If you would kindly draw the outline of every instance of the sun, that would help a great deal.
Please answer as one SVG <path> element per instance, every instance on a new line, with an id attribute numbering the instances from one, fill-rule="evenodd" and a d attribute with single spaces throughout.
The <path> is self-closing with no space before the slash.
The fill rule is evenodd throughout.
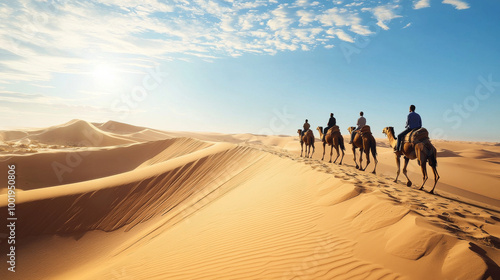
<path id="1" fill-rule="evenodd" d="M 100 84 L 102 84 L 109 85 L 114 83 L 117 77 L 116 72 L 116 71 L 112 66 L 105 64 L 97 64 L 92 72 L 92 76 L 94 80 Z"/>

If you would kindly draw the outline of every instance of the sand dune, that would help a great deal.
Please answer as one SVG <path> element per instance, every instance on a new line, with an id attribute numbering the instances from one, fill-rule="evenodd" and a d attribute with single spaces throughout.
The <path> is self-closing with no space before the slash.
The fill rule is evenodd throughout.
<path id="1" fill-rule="evenodd" d="M 85 181 L 114 175 L 151 165 L 201 149 L 212 144 L 187 138 L 177 138 L 175 139 L 161 140 L 117 146 L 92 148 L 88 149 L 79 148 L 63 150 L 58 150 L 57 152 L 47 151 L 19 156 L 12 156 L 7 159 L 16 164 L 18 171 L 18 183 L 21 189 L 27 190 Z M 0 165 L 0 173 L 7 174 L 7 165 Z"/>
<path id="2" fill-rule="evenodd" d="M 354 170 L 349 146 L 342 166 L 320 161 L 323 147 L 317 142 L 314 159 L 301 158 L 297 137 L 190 133 L 168 132 L 113 122 L 98 125 L 76 120 L 71 123 L 27 134 L 38 135 L 35 153 L 4 151 L 0 156 L 5 165 L 15 163 L 18 174 L 18 188 L 25 190 L 17 193 L 17 273 L 0 270 L 0 279 L 500 279 L 500 213 L 497 208 L 498 167 L 490 161 L 497 158 L 500 147 L 488 144 L 435 142 L 440 154 L 438 160 L 442 178 L 437 189 L 439 195 L 432 195 L 394 182 L 394 159 L 391 149 L 380 139 L 378 175 Z M 64 143 L 85 144 L 85 136 L 79 129 L 89 129 L 108 140 L 95 146 L 69 147 Z M 52 167 L 53 162 L 65 164 L 78 162 L 59 180 Z M 7 197 L 0 194 L 0 212 L 5 222 Z M 410 166 L 410 177 L 417 183 L 420 176 L 418 166 Z M 54 149 L 43 145 L 54 142 L 55 135 L 61 136 Z M 5 239 L 0 239 L 2 253 L 7 250 Z M 0 172 L 7 173 L 6 166 Z M 478 198 L 490 196 L 490 200 Z"/>
<path id="3" fill-rule="evenodd" d="M 113 146 L 132 143 L 135 142 L 128 139 L 122 138 L 103 131 L 97 128 L 93 125 L 85 121 L 79 120 L 74 120 L 60 126 L 51 127 L 42 131 L 29 133 L 29 138 L 47 144 L 53 144 L 69 146 L 103 147 L 104 146 Z"/>
<path id="4" fill-rule="evenodd" d="M 29 135 L 27 134 L 29 133 L 22 131 L 0 131 L 0 140 L 3 141 L 9 141 L 21 139 Z"/>

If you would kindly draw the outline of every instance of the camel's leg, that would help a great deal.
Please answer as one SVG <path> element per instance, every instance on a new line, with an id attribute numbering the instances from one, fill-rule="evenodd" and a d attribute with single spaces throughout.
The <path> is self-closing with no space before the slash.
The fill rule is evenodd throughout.
<path id="1" fill-rule="evenodd" d="M 363 148 L 367 162 L 365 168 L 361 170 L 365 171 L 368 166 L 370 163 L 370 147 L 369 143 L 367 139 L 362 139 Z M 362 164 L 361 165 L 362 167 Z"/>
<path id="2" fill-rule="evenodd" d="M 400 155 L 396 155 L 397 170 L 397 174 L 395 179 L 394 182 L 397 182 L 397 180 L 400 174 Z"/>
<path id="3" fill-rule="evenodd" d="M 330 158 L 329 163 L 333 162 L 332 161 L 333 148 L 333 144 L 332 144 L 330 152 Z"/>
<path id="4" fill-rule="evenodd" d="M 435 166 L 431 166 L 433 170 L 435 181 L 434 185 L 431 191 L 429 192 L 432 194 L 434 194 L 434 190 L 438 181 L 440 177 L 437 171 L 437 168 Z"/>
<path id="5" fill-rule="evenodd" d="M 336 149 L 336 140 L 334 136 L 332 139 L 331 147 L 330 156 L 330 163 L 332 162 L 333 150 L 334 146 Z M 334 162 L 335 163 L 338 157 L 337 157 Z"/>
<path id="6" fill-rule="evenodd" d="M 324 140 L 323 143 L 323 155 L 321 160 L 323 161 L 324 159 L 325 151 L 326 147 L 324 146 L 326 146 L 326 142 Z"/>
<path id="7" fill-rule="evenodd" d="M 340 161 L 339 165 L 342 165 L 342 162 L 345 154 L 344 150 L 341 149 L 342 155 L 341 161 Z"/>
<path id="8" fill-rule="evenodd" d="M 301 152 L 300 157 L 302 157 L 303 153 L 303 147 L 304 143 L 302 141 L 301 143 Z"/>
<path id="9" fill-rule="evenodd" d="M 364 172 L 370 163 L 370 148 L 369 148 L 365 150 L 365 154 L 367 162 L 367 163 L 364 169 L 363 170 Z"/>
<path id="10" fill-rule="evenodd" d="M 425 160 L 421 160 L 421 168 L 423 177 L 423 181 L 422 185 L 419 190 L 421 190 L 423 189 L 426 182 L 428 178 L 427 171 L 427 166 L 426 168 L 427 160 L 426 158 Z"/>
<path id="11" fill-rule="evenodd" d="M 356 169 L 360 169 L 359 168 L 356 157 L 356 148 L 353 144 L 352 148 L 353 154 L 353 158 L 356 165 Z"/>
<path id="12" fill-rule="evenodd" d="M 404 156 L 405 163 L 403 169 L 403 173 L 407 179 L 407 186 L 410 187 L 411 187 L 412 183 L 407 175 L 407 167 L 409 160 L 409 158 L 405 157 Z"/>
<path id="13" fill-rule="evenodd" d="M 335 148 L 337 155 L 334 161 L 335 164 L 337 160 L 338 160 L 339 156 L 338 146 L 335 146 Z M 333 144 L 332 146 L 332 155 L 333 153 Z"/>
<path id="14" fill-rule="evenodd" d="M 374 159 L 375 162 L 373 163 L 375 164 L 374 168 L 372 172 L 374 174 L 376 174 L 376 169 L 378 162 L 377 158 L 375 156 Z"/>
<path id="15" fill-rule="evenodd" d="M 359 170 L 362 170 L 363 171 L 362 167 L 362 163 L 363 153 L 364 152 L 363 148 L 360 148 L 359 164 Z"/>

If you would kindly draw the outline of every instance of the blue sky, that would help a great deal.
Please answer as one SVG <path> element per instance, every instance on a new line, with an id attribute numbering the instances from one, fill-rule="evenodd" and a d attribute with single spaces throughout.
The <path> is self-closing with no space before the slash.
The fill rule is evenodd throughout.
<path id="1" fill-rule="evenodd" d="M 383 127 L 391 125 L 398 131 L 403 130 L 409 105 L 415 104 L 433 138 L 499 142 L 500 126 L 495 123 L 500 117 L 500 2 L 493 0 L 471 2 L 466 0 L 368 1 L 214 1 L 210 0 L 140 1 L 78 1 L 62 0 L 56 1 L 24 0 L 2 2 L 0 8 L 0 128 L 36 127 L 60 124 L 76 118 L 94 122 L 117 121 L 168 130 L 294 135 L 305 119 L 309 119 L 313 127 L 326 125 L 330 111 L 334 113 L 343 132 L 357 121 L 359 111 L 363 111 L 376 136 L 380 138 Z"/>

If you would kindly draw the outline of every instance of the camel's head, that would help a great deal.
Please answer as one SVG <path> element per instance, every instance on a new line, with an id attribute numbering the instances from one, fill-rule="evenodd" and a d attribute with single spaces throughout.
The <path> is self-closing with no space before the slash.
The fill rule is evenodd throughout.
<path id="1" fill-rule="evenodd" d="M 302 134 L 302 129 L 298 129 L 297 133 L 300 135 Z"/>
<path id="2" fill-rule="evenodd" d="M 323 127 L 322 126 L 318 126 L 317 129 L 318 131 L 322 132 L 323 131 Z"/>
<path id="3" fill-rule="evenodd" d="M 353 131 L 357 128 L 352 126 L 347 129 L 349 132 L 349 133 L 353 133 L 351 132 Z"/>
<path id="4" fill-rule="evenodd" d="M 389 135 L 391 134 L 394 135 L 394 128 L 392 127 L 386 127 L 383 129 L 383 133 L 388 136 Z"/>

